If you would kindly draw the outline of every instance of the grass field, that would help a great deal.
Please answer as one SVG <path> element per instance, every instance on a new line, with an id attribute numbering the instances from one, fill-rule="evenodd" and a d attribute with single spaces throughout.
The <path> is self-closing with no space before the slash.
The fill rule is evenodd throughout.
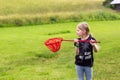
<path id="1" fill-rule="evenodd" d="M 0 29 L 0 37 L 1 35 L 0 42 L 0 80 L 77 80 L 77 76 L 75 71 L 74 58 L 75 53 L 74 52 L 74 48 L 73 43 L 69 42 L 63 42 L 61 48 L 57 53 L 53 53 L 50 51 L 48 49 L 44 44 L 44 41 L 52 37 L 61 37 L 67 39 L 73 39 L 77 37 L 75 31 L 76 25 L 79 23 L 75 22 L 71 22 L 72 23 L 47 24 L 45 25 L 31 26 L 26 27 L 26 26 L 21 27 L 1 28 Z M 93 69 L 94 76 L 94 80 L 119 80 L 120 72 L 120 62 L 119 64 L 120 58 L 120 36 L 119 38 L 120 30 L 119 21 L 96 21 L 92 22 L 87 22 L 89 23 L 91 27 L 90 28 L 92 33 L 96 39 L 101 41 L 100 46 L 100 50 L 98 53 L 94 54 L 95 58 L 95 63 Z"/>

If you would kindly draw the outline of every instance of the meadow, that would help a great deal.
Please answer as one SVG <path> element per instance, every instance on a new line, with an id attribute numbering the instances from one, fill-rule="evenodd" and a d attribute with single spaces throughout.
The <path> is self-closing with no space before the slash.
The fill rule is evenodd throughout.
<path id="1" fill-rule="evenodd" d="M 41 0 L 26 0 L 28 1 L 23 0 L 17 1 L 19 0 L 14 0 L 8 1 L 10 0 L 3 0 L 5 1 L 1 1 L 0 12 L 1 15 L 9 15 L 20 14 L 24 14 L 22 15 L 26 14 L 26 15 L 38 13 L 45 13 L 43 14 L 50 13 L 55 13 L 64 12 L 62 13 L 67 12 L 80 12 L 80 10 L 84 11 L 82 10 L 88 11 L 90 7 L 91 8 L 93 8 L 90 10 L 95 10 L 103 9 L 105 8 L 101 6 L 103 1 L 105 0 L 92 0 L 92 2 L 91 4 L 91 0 L 83 0 L 85 1 L 79 0 L 73 0 L 75 1 L 71 0 L 67 1 L 68 0 L 62 0 L 58 1 L 54 0 L 43 0 L 45 1 Z"/>
<path id="2" fill-rule="evenodd" d="M 12 1 L 6 0 L 1 0 L 0 3 L 0 27 L 10 27 L 14 26 L 19 27 L 17 26 L 34 25 L 44 24 L 55 23 L 70 22 L 88 21 L 112 20 L 120 20 L 120 18 L 119 13 L 115 11 L 108 8 L 106 8 L 102 5 L 104 0 L 83 0 L 85 1 L 79 0 L 58 0 L 60 1 L 54 0 L 26 0 L 10 0 Z"/>
<path id="3" fill-rule="evenodd" d="M 77 80 L 77 76 L 76 74 L 74 60 L 75 52 L 74 47 L 72 42 L 62 42 L 61 49 L 56 53 L 51 52 L 44 44 L 45 41 L 50 38 L 55 37 L 61 37 L 65 39 L 72 39 L 77 38 L 75 31 L 77 23 L 79 22 L 72 22 L 68 23 L 65 23 L 49 24 L 29 26 L 15 27 L 0 28 L 0 37 L 1 35 L 0 42 L 0 80 Z M 102 42 L 98 45 L 100 46 L 100 50 L 99 52 L 94 54 L 95 60 L 95 61 L 93 69 L 94 76 L 94 80 L 119 80 L 120 72 L 120 62 L 119 64 L 120 58 L 120 36 L 119 38 L 120 30 L 119 21 L 97 21 L 91 22 L 89 21 L 90 28 L 93 35 L 97 40 L 101 41 Z"/>

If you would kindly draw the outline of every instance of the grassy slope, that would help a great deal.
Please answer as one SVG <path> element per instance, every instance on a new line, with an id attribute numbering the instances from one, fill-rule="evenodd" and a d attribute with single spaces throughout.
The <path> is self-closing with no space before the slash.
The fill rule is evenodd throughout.
<path id="1" fill-rule="evenodd" d="M 84 21 L 107 20 L 119 20 L 120 18 L 119 13 L 116 12 L 110 9 L 103 7 L 102 4 L 104 0 L 83 0 L 85 1 L 79 0 L 62 0 L 56 1 L 58 0 L 34 0 L 36 1 L 32 0 L 14 0 L 8 1 L 10 0 L 3 0 L 5 1 L 0 1 L 1 5 L 0 6 L 0 27 L 20 26 L 32 25 L 36 25 L 50 23 L 70 22 Z"/>
<path id="2" fill-rule="evenodd" d="M 35 17 L 39 17 L 44 19 L 45 16 L 46 18 L 50 16 L 54 16 L 52 15 L 56 16 L 54 17 L 58 16 L 62 17 L 64 20 L 64 16 L 66 18 L 65 16 L 69 16 L 74 15 L 78 16 L 78 14 L 86 12 L 88 13 L 92 12 L 101 11 L 105 11 L 107 10 L 108 12 L 108 9 L 105 9 L 102 5 L 103 0 L 92 0 L 92 3 L 91 0 L 83 0 L 85 1 L 79 0 L 68 0 L 70 1 L 66 0 L 59 0 L 61 1 L 51 0 L 48 1 L 44 0 L 45 1 L 41 0 L 35 0 L 37 1 L 31 0 L 26 0 L 28 1 L 23 0 L 17 1 L 19 0 L 14 0 L 8 1 L 10 0 L 3 0 L 5 1 L 0 1 L 1 5 L 0 6 L 0 17 L 1 21 L 3 19 L 20 19 L 21 21 L 21 18 L 34 19 Z"/>
<path id="3" fill-rule="evenodd" d="M 43 25 L 24 27 L 0 28 L 0 37 L 1 35 L 0 42 L 0 65 L 1 63 L 0 70 L 1 74 L 0 75 L 0 79 L 3 80 L 77 80 L 76 71 L 75 73 L 74 56 L 74 50 L 73 43 L 65 42 L 63 42 L 60 51 L 59 51 L 55 54 L 49 51 L 44 45 L 44 41 L 52 37 L 62 37 L 66 39 L 73 39 L 77 37 L 75 33 L 75 28 L 78 23 L 63 23 L 59 24 Z M 120 52 L 119 39 L 120 41 L 119 33 L 120 29 L 119 25 L 119 21 L 103 21 L 99 22 L 95 21 L 97 22 L 89 22 L 89 23 L 91 27 L 91 31 L 96 38 L 102 42 L 100 45 L 101 48 L 99 53 L 95 55 L 94 76 L 94 80 L 119 80 L 120 70 L 119 71 L 120 66 L 120 62 L 119 64 L 120 58 Z M 69 33 L 66 32 L 69 31 Z M 67 33 L 62 33 L 65 32 Z"/>
<path id="4" fill-rule="evenodd" d="M 91 0 L 83 0 L 85 1 L 79 0 L 68 0 L 70 1 L 66 0 L 62 0 L 58 1 L 54 0 L 34 0 L 36 1 L 32 0 L 26 0 L 28 1 L 22 0 L 14 0 L 8 1 L 10 0 L 3 0 L 5 1 L 1 1 L 0 12 L 1 15 L 12 15 L 19 14 L 23 15 L 27 14 L 25 15 L 34 14 L 40 14 L 45 13 L 43 14 L 54 13 L 52 14 L 62 12 L 64 13 L 69 12 L 69 13 L 71 12 L 73 13 L 85 11 L 95 10 L 96 12 L 96 10 L 100 10 L 105 9 L 102 5 L 101 7 L 103 0 L 92 0 L 92 3 Z"/>

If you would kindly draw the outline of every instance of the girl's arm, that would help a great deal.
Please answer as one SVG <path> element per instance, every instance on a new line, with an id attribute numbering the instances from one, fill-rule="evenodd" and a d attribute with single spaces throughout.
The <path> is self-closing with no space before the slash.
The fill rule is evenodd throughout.
<path id="1" fill-rule="evenodd" d="M 79 53 L 79 44 L 78 39 L 74 39 L 74 43 L 76 55 L 80 54 Z"/>
<path id="2" fill-rule="evenodd" d="M 99 46 L 95 43 L 93 43 L 94 39 L 93 41 L 92 39 L 90 43 L 93 47 L 94 52 L 98 52 L 99 50 Z"/>
<path id="3" fill-rule="evenodd" d="M 93 46 L 92 44 L 94 52 L 98 52 L 99 50 L 99 48 L 97 44 L 95 43 Z"/>
<path id="4" fill-rule="evenodd" d="M 75 50 L 77 56 L 79 53 L 79 48 L 76 47 Z"/>

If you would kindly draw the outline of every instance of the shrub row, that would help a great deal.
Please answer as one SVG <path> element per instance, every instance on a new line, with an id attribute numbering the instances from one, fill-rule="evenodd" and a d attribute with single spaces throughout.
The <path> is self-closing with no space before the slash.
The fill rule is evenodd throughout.
<path id="1" fill-rule="evenodd" d="M 59 14 L 54 14 L 44 15 L 46 14 L 42 15 L 37 15 L 39 14 L 32 16 L 34 15 L 20 16 L 21 15 L 14 16 L 4 17 L 0 17 L 0 27 L 4 27 L 19 26 L 33 25 L 46 24 L 53 23 L 68 22 L 75 21 L 73 22 L 86 21 L 94 21 L 98 20 L 96 21 L 100 20 L 98 21 L 109 20 L 119 20 L 120 18 L 120 16 L 118 15 L 119 14 L 106 12 L 100 11 L 96 12 L 84 13 L 78 13 L 80 14 L 76 13 L 62 14 L 57 13 Z"/>

